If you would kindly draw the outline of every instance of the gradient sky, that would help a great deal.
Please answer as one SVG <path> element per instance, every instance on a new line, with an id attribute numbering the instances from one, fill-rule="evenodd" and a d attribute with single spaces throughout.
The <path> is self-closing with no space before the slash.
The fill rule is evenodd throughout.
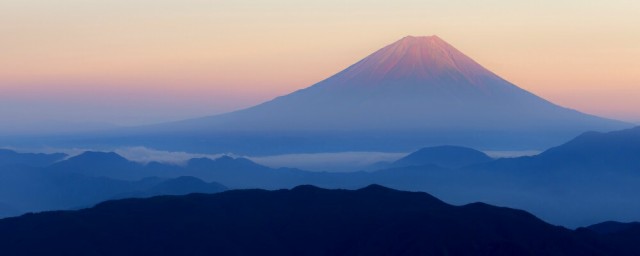
<path id="1" fill-rule="evenodd" d="M 521 87 L 559 104 L 589 113 L 640 123 L 640 0 L 565 1 L 514 1 L 510 0 L 456 1 L 399 0 L 395 1 L 333 0 L 318 1 L 216 0 L 1 0 L 0 8 L 0 131 L 14 124 L 21 125 L 60 120 L 81 123 L 105 122 L 121 125 L 136 125 L 215 114 L 248 106 L 313 84 L 343 69 L 376 50 L 407 35 L 437 35 L 497 74 Z"/>

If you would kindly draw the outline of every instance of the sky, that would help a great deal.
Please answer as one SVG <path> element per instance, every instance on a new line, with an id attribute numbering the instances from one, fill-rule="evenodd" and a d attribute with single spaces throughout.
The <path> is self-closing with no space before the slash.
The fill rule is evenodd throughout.
<path id="1" fill-rule="evenodd" d="M 510 1 L 504 0 L 467 1 L 399 0 L 395 1 L 355 0 L 296 1 L 292 0 L 103 0 L 1 0 L 0 8 L 0 131 L 77 126 L 141 125 L 211 115 L 247 107 L 311 85 L 338 72 L 378 49 L 408 35 L 437 35 L 495 73 L 523 88 L 561 105 L 597 115 L 640 123 L 640 1 L 630 0 L 587 1 L 570 0 Z"/>

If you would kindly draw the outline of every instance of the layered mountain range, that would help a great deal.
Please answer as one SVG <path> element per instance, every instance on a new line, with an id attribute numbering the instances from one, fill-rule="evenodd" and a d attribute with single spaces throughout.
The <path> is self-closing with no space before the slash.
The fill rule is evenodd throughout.
<path id="1" fill-rule="evenodd" d="M 640 191 L 640 137 L 640 127 L 607 133 L 585 133 L 568 142 L 543 152 L 538 155 L 513 158 L 493 159 L 480 151 L 457 146 L 444 146 L 423 148 L 392 163 L 378 164 L 364 171 L 341 173 L 313 172 L 289 168 L 275 169 L 260 165 L 244 158 L 221 157 L 216 159 L 194 158 L 180 165 L 154 162 L 145 164 L 133 162 L 114 153 L 90 152 L 60 160 L 42 168 L 37 160 L 30 166 L 28 162 L 16 163 L 23 159 L 42 158 L 47 160 L 62 154 L 20 154 L 7 151 L 5 159 L 0 159 L 0 216 L 14 216 L 23 212 L 73 208 L 88 206 L 107 199 L 168 193 L 210 192 L 221 188 L 216 183 L 232 188 L 259 188 L 270 189 L 291 188 L 305 183 L 328 188 L 358 188 L 374 183 L 398 189 L 428 192 L 453 204 L 462 204 L 477 201 L 525 209 L 550 222 L 575 227 L 609 220 L 636 221 L 640 215 L 640 204 L 636 196 Z"/>

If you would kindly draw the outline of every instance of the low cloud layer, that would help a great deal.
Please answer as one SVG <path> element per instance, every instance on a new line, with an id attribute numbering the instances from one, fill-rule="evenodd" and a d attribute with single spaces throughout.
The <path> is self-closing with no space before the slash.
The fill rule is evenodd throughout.
<path id="1" fill-rule="evenodd" d="M 303 154 L 293 154 L 259 157 L 250 157 L 248 158 L 260 164 L 276 168 L 281 167 L 290 167 L 313 171 L 325 171 L 336 172 L 355 171 L 360 170 L 366 167 L 379 162 L 391 162 L 407 155 L 407 153 L 363 152 L 342 152 L 338 153 L 325 153 Z"/>
<path id="2" fill-rule="evenodd" d="M 118 148 L 114 150 L 99 150 L 76 148 L 67 149 L 51 148 L 44 148 L 36 150 L 32 149 L 11 149 L 19 152 L 66 153 L 71 157 L 87 151 L 112 151 L 132 161 L 143 163 L 156 162 L 179 165 L 184 165 L 190 159 L 203 157 L 215 159 L 225 155 L 235 157 L 245 157 L 259 164 L 274 168 L 286 167 L 312 171 L 343 172 L 358 171 L 380 162 L 393 162 L 409 154 L 408 152 L 389 153 L 385 152 L 349 152 L 327 153 L 299 154 L 288 154 L 282 155 L 254 157 L 250 156 L 242 156 L 231 154 L 200 154 L 184 152 L 175 152 L 158 150 L 140 146 L 138 147 L 130 147 Z M 535 155 L 541 152 L 531 150 L 529 151 L 484 151 L 490 156 L 496 158 L 514 157 Z"/>

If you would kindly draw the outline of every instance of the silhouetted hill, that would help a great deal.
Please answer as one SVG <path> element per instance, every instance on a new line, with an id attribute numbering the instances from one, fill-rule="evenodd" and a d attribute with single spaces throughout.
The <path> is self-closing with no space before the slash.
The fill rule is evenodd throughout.
<path id="1" fill-rule="evenodd" d="M 198 178 L 186 176 L 176 178 L 163 181 L 143 191 L 137 191 L 119 195 L 115 198 L 139 198 L 166 195 L 184 195 L 194 193 L 205 193 L 209 194 L 221 192 L 227 190 L 228 188 L 218 183 L 214 182 L 207 183 Z"/>
<path id="2" fill-rule="evenodd" d="M 227 190 L 227 188 L 219 183 L 213 182 L 208 183 L 194 177 L 184 176 L 173 179 L 170 179 L 160 183 L 157 185 L 149 189 L 148 192 L 154 195 L 183 195 L 191 193 L 215 193 Z"/>
<path id="3" fill-rule="evenodd" d="M 640 229 L 640 222 L 636 222 L 626 223 L 611 221 L 601 223 L 592 225 L 586 228 L 600 234 L 613 234 L 617 233 L 624 232 L 634 229 Z"/>
<path id="4" fill-rule="evenodd" d="M 264 188 L 269 189 L 288 188 L 305 183 L 322 184 L 332 183 L 337 185 L 348 183 L 340 182 L 340 177 L 329 173 L 317 173 L 288 168 L 272 168 L 261 165 L 244 158 L 236 158 L 224 156 L 215 159 L 205 158 L 197 158 L 191 159 L 184 165 L 165 164 L 154 162 L 143 164 L 131 161 L 113 152 L 86 152 L 82 154 L 57 163 L 49 167 L 45 168 L 44 172 L 55 174 L 74 174 L 91 177 L 103 177 L 113 179 L 134 181 L 148 177 L 173 178 L 184 176 L 193 176 L 208 182 L 217 182 L 233 188 Z M 367 183 L 358 183 L 359 186 Z"/>
<path id="5" fill-rule="evenodd" d="M 566 143 L 543 152 L 539 155 L 513 158 L 505 158 L 464 167 L 459 170 L 438 170 L 431 166 L 416 166 L 395 168 L 379 172 L 393 173 L 388 180 L 380 178 L 371 181 L 396 188 L 427 191 L 450 202 L 464 203 L 476 200 L 525 209 L 548 221 L 573 227 L 583 226 L 612 219 L 635 220 L 640 219 L 640 201 L 636 198 L 640 191 L 640 127 L 607 133 L 588 132 Z M 381 175 L 377 172 L 371 175 Z"/>
<path id="6" fill-rule="evenodd" d="M 559 146 L 547 150 L 536 156 L 514 158 L 510 159 L 501 159 L 484 165 L 482 164 L 471 168 L 478 168 L 508 170 L 537 170 L 549 172 L 550 170 L 578 172 L 601 171 L 610 171 L 640 173 L 640 127 L 630 129 L 605 133 L 591 132 L 585 133 Z"/>
<path id="7" fill-rule="evenodd" d="M 392 165 L 393 167 L 414 166 L 427 165 L 431 164 L 449 168 L 457 168 L 475 164 L 488 162 L 494 159 L 480 151 L 470 148 L 455 146 L 439 146 L 435 147 L 431 147 L 423 148 L 404 157 L 396 161 Z"/>
<path id="8" fill-rule="evenodd" d="M 130 161 L 115 153 L 109 152 L 86 152 L 46 167 L 30 167 L 26 165 L 7 165 L 0 168 L 0 201 L 8 205 L 0 208 L 0 217 L 12 216 L 26 212 L 86 207 L 105 200 L 128 197 L 144 197 L 167 194 L 210 193 L 226 190 L 220 183 L 229 182 L 230 186 L 238 188 L 286 188 L 301 184 L 306 180 L 326 180 L 322 177 L 314 179 L 315 174 L 292 169 L 273 169 L 253 163 L 249 159 L 225 157 L 214 159 L 203 158 L 193 159 L 183 166 L 153 162 L 146 165 Z"/>
<path id="9" fill-rule="evenodd" d="M 207 183 L 195 178 L 184 177 L 175 179 L 159 178 L 147 178 L 136 180 L 124 180 L 109 178 L 105 175 L 87 176 L 74 171 L 58 170 L 54 171 L 47 168 L 33 168 L 22 166 L 8 166 L 0 169 L 0 203 L 0 217 L 13 216 L 27 212 L 50 210 L 58 210 L 92 206 L 97 203 L 117 197 L 121 199 L 123 195 L 142 196 L 147 196 L 167 194 L 184 194 L 197 192 L 215 193 L 226 189 L 218 183 Z M 89 163 L 79 170 L 91 170 L 93 165 Z"/>
<path id="10" fill-rule="evenodd" d="M 10 150 L 4 149 L 0 149 L 0 166 L 13 165 L 20 165 L 20 164 L 34 167 L 38 167 L 47 166 L 64 159 L 68 155 L 61 153 L 48 154 L 38 153 L 20 153 Z"/>
<path id="11" fill-rule="evenodd" d="M 245 158 L 233 158 L 226 156 L 215 159 L 201 158 L 191 159 L 183 170 L 190 175 L 213 181 L 219 182 L 233 188 L 265 188 L 270 189 L 287 188 L 302 184 L 307 180 L 312 180 L 317 177 L 319 181 L 324 179 L 318 175 L 310 172 L 302 171 L 297 169 L 283 168 L 276 169 L 257 164 Z"/>
<path id="12" fill-rule="evenodd" d="M 593 169 L 623 170 L 628 171 L 640 171 L 640 141 L 640 127 L 630 129 L 605 133 L 591 132 L 585 133 L 570 141 L 560 146 L 548 150 L 535 157 L 540 162 L 545 162 L 567 168 L 586 167 Z"/>
<path id="13" fill-rule="evenodd" d="M 66 209 L 91 206 L 99 202 L 110 199 L 115 195 L 130 191 L 145 189 L 163 180 L 161 179 L 148 179 L 137 181 L 126 181 L 102 177 L 92 177 L 74 173 L 54 172 L 44 168 L 29 168 L 11 167 L 0 171 L 0 201 L 12 206 L 16 213 L 57 209 Z"/>
<path id="14" fill-rule="evenodd" d="M 50 171 L 54 171 L 66 173 L 73 173 L 97 177 L 106 177 L 118 179 L 133 180 L 155 175 L 150 173 L 146 173 L 142 164 L 137 163 L 130 161 L 123 157 L 113 152 L 96 152 L 88 151 L 63 161 L 59 162 L 49 167 Z"/>
<path id="15" fill-rule="evenodd" d="M 640 223 L 637 222 L 627 223 L 613 222 L 611 221 L 593 225 L 585 228 L 591 231 L 602 235 L 602 240 L 605 240 L 609 245 L 626 250 L 631 255 L 640 255 L 640 232 Z"/>
<path id="16" fill-rule="evenodd" d="M 216 159 L 204 158 L 196 158 L 189 160 L 185 166 L 183 166 L 154 162 L 147 164 L 143 164 L 131 161 L 113 152 L 90 152 L 90 151 L 57 163 L 47 168 L 50 172 L 71 173 L 94 177 L 105 177 L 124 180 L 136 180 L 148 177 L 155 177 L 174 178 L 182 176 L 193 176 L 210 181 L 219 181 L 226 184 L 225 181 L 229 181 L 232 187 L 237 184 L 240 187 L 246 187 L 247 184 L 253 184 L 253 177 L 260 178 L 264 178 L 264 176 L 271 176 L 278 170 L 257 164 L 245 158 L 233 158 L 226 155 Z"/>
<path id="17" fill-rule="evenodd" d="M 550 225 L 523 211 L 477 203 L 458 207 L 447 204 L 425 193 L 403 192 L 374 185 L 355 191 L 322 189 L 311 186 L 300 186 L 290 190 L 267 191 L 261 190 L 237 190 L 212 195 L 200 194 L 156 197 L 148 199 L 128 199 L 102 203 L 93 208 L 78 211 L 41 213 L 0 220 L 0 247 L 5 255 L 324 255 L 624 255 L 620 249 L 609 247 L 607 242 L 594 235 L 587 239 L 573 231 Z"/>

